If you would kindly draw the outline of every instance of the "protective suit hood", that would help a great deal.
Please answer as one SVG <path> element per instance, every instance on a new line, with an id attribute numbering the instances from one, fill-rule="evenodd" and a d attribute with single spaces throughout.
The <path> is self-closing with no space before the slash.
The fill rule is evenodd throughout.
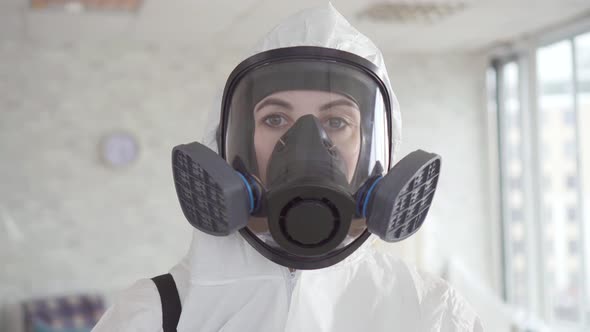
<path id="1" fill-rule="evenodd" d="M 270 51 L 281 51 L 288 52 L 297 47 L 319 48 L 343 52 L 359 57 L 370 64 L 374 73 L 379 75 L 381 86 L 386 103 L 388 120 L 382 122 L 377 114 L 369 114 L 368 107 L 361 107 L 367 115 L 363 115 L 364 123 L 372 122 L 376 123 L 375 127 L 389 127 L 388 133 L 373 132 L 371 137 L 372 125 L 361 125 L 364 137 L 361 142 L 362 157 L 357 165 L 358 174 L 355 173 L 351 186 L 354 193 L 363 184 L 375 166 L 375 158 L 380 161 L 382 166 L 386 167 L 385 172 L 394 164 L 401 140 L 401 116 L 398 103 L 389 80 L 382 55 L 376 46 L 367 38 L 350 25 L 342 15 L 336 11 L 332 4 L 303 11 L 296 14 L 275 28 L 265 37 L 244 57 L 248 59 L 238 66 L 231 74 L 225 89 L 223 99 L 209 114 L 209 128 L 213 128 L 202 141 L 212 150 L 216 150 L 229 164 L 236 168 L 236 159 L 243 165 L 250 165 L 257 160 L 248 149 L 253 146 L 252 138 L 247 135 L 253 131 L 251 126 L 252 120 L 241 115 L 254 104 L 250 100 L 260 92 L 246 89 L 242 96 L 231 99 L 232 94 L 242 83 L 238 80 L 247 81 L 238 67 L 251 68 L 250 58 L 266 54 Z M 346 253 L 336 251 L 339 247 L 328 253 L 325 263 L 313 263 L 303 259 L 296 263 L 279 263 L 305 269 L 311 266 L 331 264 L 328 260 L 337 261 Z M 266 257 L 275 261 L 280 260 L 284 256 L 276 255 L 271 249 L 261 248 L 262 241 L 255 241 L 253 232 L 242 232 L 250 244 L 263 251 Z M 287 76 L 291 84 L 295 85 L 296 77 L 310 68 L 298 68 L 296 64 L 288 63 L 286 66 L 292 71 Z M 380 145 L 389 147 L 386 160 L 375 157 Z M 231 114 L 227 109 L 232 107 L 233 100 L 244 100 Z M 341 68 L 331 68 L 322 74 L 337 76 L 335 73 Z M 257 171 L 258 166 L 248 166 L 239 168 L 247 171 Z M 259 83 L 261 78 L 269 76 L 268 71 L 252 80 Z M 356 242 L 344 251 L 349 252 L 360 245 Z M 347 237 L 347 244 L 357 239 L 357 235 Z M 333 81 L 327 84 L 333 90 L 339 81 Z M 367 99 L 374 103 L 380 96 L 373 96 L 373 101 L 368 93 Z M 268 235 L 261 234 L 259 239 L 269 239 Z M 341 81 L 352 82 L 352 78 L 345 78 Z M 263 68 L 272 67 L 267 62 Z M 219 119 L 221 108 L 224 113 Z M 327 64 L 316 63 L 321 67 Z M 370 140 L 374 145 L 371 151 Z M 266 174 L 255 174 L 262 177 Z M 242 144 L 238 148 L 234 144 Z M 350 230 L 358 234 L 358 230 Z M 276 241 L 276 233 L 272 234 Z M 278 82 L 269 85 L 276 86 Z M 288 244 L 283 240 L 282 245 Z M 227 138 L 231 135 L 236 138 Z"/>

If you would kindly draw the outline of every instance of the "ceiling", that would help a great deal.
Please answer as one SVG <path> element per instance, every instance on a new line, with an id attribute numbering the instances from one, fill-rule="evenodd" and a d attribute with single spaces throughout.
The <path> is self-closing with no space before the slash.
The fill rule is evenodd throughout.
<path id="1" fill-rule="evenodd" d="M 41 10 L 29 10 L 29 0 L 0 0 L 0 39 L 22 39 L 52 43 L 113 40 L 138 41 L 162 44 L 185 45 L 228 50 L 247 48 L 284 18 L 301 9 L 328 2 L 309 0 L 290 1 L 256 0 L 218 0 L 214 1 L 182 0 L 145 0 L 137 12 L 70 11 L 57 9 Z M 416 53 L 465 52 L 481 50 L 534 33 L 584 19 L 590 20 L 590 0 L 462 0 L 465 6 L 450 15 L 432 22 L 418 21 L 401 22 L 397 21 L 379 22 L 361 15 L 369 6 L 385 2 L 412 2 L 417 3 L 462 2 L 459 0 L 332 0 L 333 5 L 358 29 L 370 37 L 386 52 Z"/>

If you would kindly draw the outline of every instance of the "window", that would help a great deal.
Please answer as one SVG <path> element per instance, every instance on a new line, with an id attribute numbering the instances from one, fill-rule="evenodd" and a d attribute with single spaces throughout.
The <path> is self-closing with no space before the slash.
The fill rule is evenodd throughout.
<path id="1" fill-rule="evenodd" d="M 488 79 L 490 97 L 495 100 L 488 105 L 497 111 L 499 174 L 504 256 L 505 300 L 550 324 L 552 331 L 590 331 L 590 31 L 536 46 L 493 61 L 494 80 Z"/>

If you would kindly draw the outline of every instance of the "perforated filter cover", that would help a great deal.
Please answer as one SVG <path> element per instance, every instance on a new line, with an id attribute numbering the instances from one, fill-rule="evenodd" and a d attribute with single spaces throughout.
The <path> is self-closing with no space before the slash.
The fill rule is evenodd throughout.
<path id="1" fill-rule="evenodd" d="M 173 149 L 172 158 L 174 183 L 182 210 L 189 223 L 198 229 L 208 234 L 220 236 L 227 235 L 238 230 L 246 225 L 249 213 L 249 200 L 245 186 L 239 175 L 222 159 L 214 152 L 198 142 L 178 146 Z"/>
<path id="2" fill-rule="evenodd" d="M 440 156 L 420 150 L 411 153 L 400 161 L 380 182 L 376 188 L 374 196 L 369 204 L 369 212 L 367 220 L 368 229 L 379 236 L 386 242 L 395 242 L 400 241 L 412 235 L 422 226 L 432 202 L 437 185 L 441 167 L 441 160 Z"/>

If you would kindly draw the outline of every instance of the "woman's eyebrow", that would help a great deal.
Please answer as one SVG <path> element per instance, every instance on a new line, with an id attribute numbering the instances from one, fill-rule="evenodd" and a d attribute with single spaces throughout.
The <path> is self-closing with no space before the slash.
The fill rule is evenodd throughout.
<path id="1" fill-rule="evenodd" d="M 338 99 L 325 104 L 321 106 L 320 111 L 324 111 L 336 106 L 347 106 L 352 107 L 358 110 L 358 106 L 353 102 L 349 100 L 345 99 Z"/>
<path id="2" fill-rule="evenodd" d="M 285 108 L 288 110 L 292 110 L 293 108 L 291 104 L 281 99 L 273 98 L 269 98 L 257 105 L 254 112 L 256 112 L 261 109 L 267 106 L 272 105 L 280 106 Z"/>

